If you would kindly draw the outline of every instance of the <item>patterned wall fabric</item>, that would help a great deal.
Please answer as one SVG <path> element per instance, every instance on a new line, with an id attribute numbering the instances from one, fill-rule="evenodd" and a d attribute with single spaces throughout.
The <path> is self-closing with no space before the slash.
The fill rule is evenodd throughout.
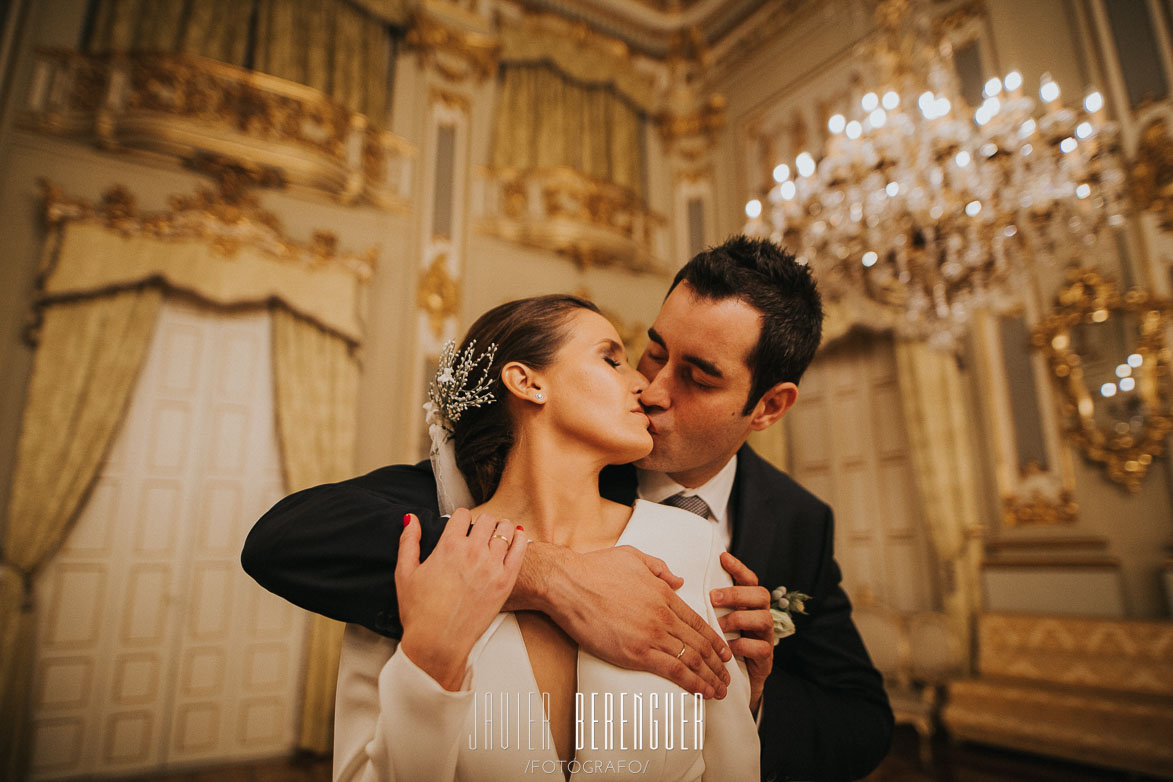
<path id="1" fill-rule="evenodd" d="M 378 15 L 365 4 L 342 0 L 94 0 L 84 46 L 90 52 L 126 50 L 166 51 L 204 56 L 241 67 L 251 68 L 316 88 L 352 111 L 363 113 L 380 126 L 386 125 L 395 43 L 407 13 L 402 3 L 381 2 Z"/>

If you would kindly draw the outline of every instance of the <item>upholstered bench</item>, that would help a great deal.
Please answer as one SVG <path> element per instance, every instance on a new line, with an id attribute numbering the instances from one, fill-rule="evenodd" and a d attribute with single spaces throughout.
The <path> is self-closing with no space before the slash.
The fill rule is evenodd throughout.
<path id="1" fill-rule="evenodd" d="M 950 683 L 942 720 L 951 737 L 1165 777 L 1173 777 L 1173 622 L 1138 621 L 1015 614 L 987 614 L 979 618 L 977 676 Z"/>

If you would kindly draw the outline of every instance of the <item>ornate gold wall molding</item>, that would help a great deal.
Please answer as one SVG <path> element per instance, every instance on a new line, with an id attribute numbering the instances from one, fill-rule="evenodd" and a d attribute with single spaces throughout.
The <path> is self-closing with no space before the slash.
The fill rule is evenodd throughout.
<path id="1" fill-rule="evenodd" d="M 569 168 L 519 170 L 486 168 L 476 172 L 480 204 L 474 205 L 477 219 L 475 225 L 479 231 L 529 246 L 562 254 L 581 266 L 617 266 L 639 273 L 666 275 L 667 269 L 662 260 L 666 245 L 666 218 L 648 209 L 635 193 L 613 184 L 591 179 Z"/>
<path id="2" fill-rule="evenodd" d="M 362 253 L 341 252 L 338 248 L 338 236 L 331 231 L 315 230 L 307 243 L 286 238 L 280 218 L 261 206 L 255 193 L 248 191 L 234 176 L 224 176 L 218 188 L 199 188 L 193 195 L 172 195 L 167 212 L 141 212 L 134 196 L 125 186 L 117 185 L 105 190 L 97 203 L 65 195 L 61 189 L 45 180 L 39 182 L 44 200 L 46 221 L 52 229 L 67 223 L 93 223 L 126 237 L 145 237 L 167 241 L 204 241 L 219 255 L 230 259 L 247 247 L 279 261 L 311 267 L 334 265 L 367 282 L 375 270 L 378 247 L 372 246 Z"/>
<path id="3" fill-rule="evenodd" d="M 407 211 L 414 148 L 403 140 L 372 125 L 364 115 L 351 112 L 313 88 L 194 55 L 147 53 L 89 55 L 63 50 L 45 50 L 37 53 L 30 91 L 19 123 L 30 130 L 84 139 L 106 149 L 147 153 L 187 161 L 206 153 L 236 160 L 239 164 L 278 172 L 283 182 L 322 192 L 343 203 L 367 203 L 386 209 Z"/>
<path id="4" fill-rule="evenodd" d="M 459 313 L 460 291 L 457 281 L 452 278 L 447 269 L 447 253 L 441 253 L 436 256 L 420 278 L 417 293 L 417 306 L 426 313 L 433 333 L 438 340 L 442 335 L 446 319 L 457 317 Z"/>
<path id="5" fill-rule="evenodd" d="M 462 82 L 471 79 L 482 81 L 493 76 L 496 70 L 501 47 L 494 37 L 481 31 L 471 30 L 457 24 L 452 20 L 418 8 L 414 13 L 405 40 L 407 46 L 415 52 L 422 67 L 434 67 L 444 78 L 454 82 Z"/>
<path id="6" fill-rule="evenodd" d="M 1158 217 L 1162 230 L 1173 231 L 1173 144 L 1168 121 L 1165 117 L 1158 117 L 1147 124 L 1141 132 L 1131 174 L 1133 196 L 1138 209 L 1154 213 Z"/>

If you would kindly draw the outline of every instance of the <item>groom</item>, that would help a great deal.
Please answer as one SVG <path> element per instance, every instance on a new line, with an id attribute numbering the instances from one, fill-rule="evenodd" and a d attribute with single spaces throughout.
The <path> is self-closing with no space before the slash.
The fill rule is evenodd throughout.
<path id="1" fill-rule="evenodd" d="M 832 510 L 745 445 L 748 434 L 776 423 L 796 401 L 798 382 L 821 340 L 822 304 L 809 270 L 771 242 L 738 236 L 697 255 L 679 272 L 649 333 L 650 342 L 637 367 L 650 381 L 641 398 L 651 423 L 654 451 L 635 465 L 607 469 L 600 488 L 609 499 L 630 504 L 636 497 L 682 505 L 721 526 L 731 553 L 721 556 L 736 585 L 710 593 L 714 604 L 736 609 L 722 619 L 723 630 L 744 632 L 730 647 L 751 665 L 770 666 L 759 715 L 763 779 L 849 780 L 867 775 L 888 751 L 893 719 L 884 689 L 855 628 L 834 555 Z M 382 468 L 364 476 L 303 491 L 282 500 L 260 519 L 248 537 L 242 557 L 244 568 L 263 586 L 305 608 L 391 636 L 400 633 L 393 575 L 403 514 L 417 513 L 425 536 L 420 548 L 429 552 L 442 530 L 431 469 L 426 464 Z M 615 664 L 659 674 L 692 691 L 724 696 L 724 642 L 670 590 L 682 583 L 659 562 L 627 546 L 581 554 L 549 544 L 531 543 L 508 609 L 546 612 L 583 648 Z M 767 590 L 781 586 L 811 595 L 805 615 L 795 614 L 796 633 L 771 648 Z"/>

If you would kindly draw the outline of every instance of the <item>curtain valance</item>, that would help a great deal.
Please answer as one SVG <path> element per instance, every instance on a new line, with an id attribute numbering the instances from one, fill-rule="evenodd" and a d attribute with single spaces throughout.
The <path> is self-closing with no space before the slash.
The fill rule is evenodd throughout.
<path id="1" fill-rule="evenodd" d="M 279 301 L 290 309 L 355 346 L 362 341 L 365 316 L 365 285 L 373 271 L 374 248 L 364 256 L 335 252 L 336 237 L 319 231 L 309 243 L 297 243 L 282 236 L 277 219 L 251 201 L 235 205 L 215 204 L 209 191 L 197 198 L 201 209 L 179 197 L 172 212 L 139 214 L 126 191 L 110 191 L 99 207 L 65 199 L 49 187 L 47 210 L 54 234 L 47 246 L 41 286 L 41 302 L 83 298 L 153 282 L 194 295 L 212 305 L 226 307 Z"/>
<path id="2" fill-rule="evenodd" d="M 498 32 L 500 44 L 500 60 L 502 64 L 527 64 L 548 63 L 567 76 L 585 85 L 593 87 L 609 86 L 629 100 L 644 113 L 651 114 L 656 110 L 654 83 L 651 77 L 637 71 L 633 65 L 633 58 L 621 42 L 579 32 L 574 28 L 562 29 L 549 20 L 512 26 L 503 24 Z"/>

